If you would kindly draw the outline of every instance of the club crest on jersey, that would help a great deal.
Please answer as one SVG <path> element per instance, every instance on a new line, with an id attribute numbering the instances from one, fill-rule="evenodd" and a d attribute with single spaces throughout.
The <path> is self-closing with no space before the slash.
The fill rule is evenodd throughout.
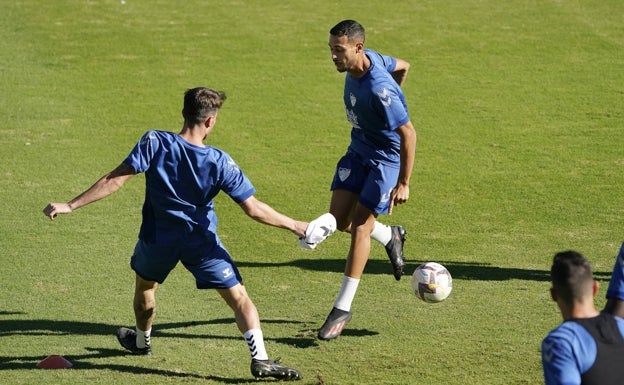
<path id="1" fill-rule="evenodd" d="M 386 88 L 385 87 L 382 91 L 378 92 L 377 93 L 378 97 L 379 97 L 381 102 L 384 106 L 389 107 L 391 104 L 392 100 Z"/>
<path id="2" fill-rule="evenodd" d="M 354 107 L 357 101 L 357 100 L 354 94 L 352 93 L 350 93 L 350 98 L 351 106 Z"/>
<path id="3" fill-rule="evenodd" d="M 349 177 L 351 170 L 352 169 L 344 168 L 339 168 L 338 171 L 338 175 L 339 179 L 343 182 Z"/>

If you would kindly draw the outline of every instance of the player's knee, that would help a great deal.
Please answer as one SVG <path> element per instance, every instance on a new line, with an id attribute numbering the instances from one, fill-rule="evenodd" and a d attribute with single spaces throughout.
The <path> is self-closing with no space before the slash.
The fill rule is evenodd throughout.
<path id="1" fill-rule="evenodd" d="M 337 222 L 337 230 L 343 232 L 350 232 L 350 222 L 345 221 L 343 222 Z"/>

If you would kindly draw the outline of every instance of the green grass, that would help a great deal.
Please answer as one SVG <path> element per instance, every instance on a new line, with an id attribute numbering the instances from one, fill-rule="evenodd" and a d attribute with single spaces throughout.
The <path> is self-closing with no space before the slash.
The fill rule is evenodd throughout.
<path id="1" fill-rule="evenodd" d="M 125 356 L 112 335 L 118 326 L 132 324 L 133 275 L 128 263 L 138 229 L 143 192 L 141 175 L 111 197 L 50 223 L 40 212 L 49 201 L 69 200 L 119 163 L 146 129 L 180 130 L 182 94 L 186 88 L 203 85 L 225 90 L 229 97 L 209 142 L 228 151 L 251 177 L 262 200 L 295 217 L 309 220 L 327 210 L 333 166 L 346 147 L 349 133 L 341 103 L 342 79 L 329 60 L 326 31 L 342 18 L 356 18 L 367 27 L 367 46 L 408 60 L 412 65 L 405 91 L 419 139 L 410 202 L 382 221 L 403 224 L 410 232 L 406 250 L 410 272 L 423 260 L 442 262 L 453 273 L 455 288 L 447 301 L 434 305 L 418 301 L 411 292 L 408 277 L 395 283 L 382 247 L 375 245 L 353 307 L 355 316 L 340 339 L 323 343 L 314 338 L 339 289 L 349 237 L 338 233 L 313 252 L 297 249 L 293 235 L 252 222 L 225 195 L 217 198 L 221 235 L 238 262 L 262 319 L 269 353 L 302 370 L 305 384 L 530 384 L 542 382 L 539 347 L 542 337 L 561 320 L 547 293 L 551 255 L 562 249 L 574 248 L 588 255 L 603 286 L 597 302 L 601 306 L 613 259 L 622 239 L 623 196 L 624 60 L 624 3 L 618 0 L 524 1 L 497 2 L 492 0 L 375 2 L 189 1 L 51 1 L 19 0 L 0 3 L 0 177 L 0 384 L 118 384 L 251 383 L 247 349 L 234 324 L 231 313 L 214 292 L 196 291 L 189 273 L 178 267 L 159 290 L 153 357 Z M 75 363 L 72 370 L 48 371 L 36 369 L 35 364 L 49 354 L 61 354 Z"/>

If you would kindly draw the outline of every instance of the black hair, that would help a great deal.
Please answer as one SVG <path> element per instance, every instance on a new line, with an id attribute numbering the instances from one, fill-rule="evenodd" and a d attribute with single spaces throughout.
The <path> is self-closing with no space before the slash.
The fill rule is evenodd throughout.
<path id="1" fill-rule="evenodd" d="M 365 41 L 365 29 L 361 24 L 354 20 L 343 20 L 330 29 L 329 33 L 334 36 L 347 36 L 348 41 L 358 40 Z"/>
<path id="2" fill-rule="evenodd" d="M 556 253 L 554 257 L 551 269 L 551 278 L 553 287 L 562 299 L 570 303 L 587 295 L 592 293 L 593 278 L 593 274 L 591 266 L 588 260 L 581 253 L 571 250 Z"/>

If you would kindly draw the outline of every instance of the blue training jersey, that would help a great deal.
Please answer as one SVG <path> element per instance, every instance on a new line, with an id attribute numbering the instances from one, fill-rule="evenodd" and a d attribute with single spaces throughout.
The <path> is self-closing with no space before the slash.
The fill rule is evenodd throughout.
<path id="1" fill-rule="evenodd" d="M 255 188 L 237 165 L 226 152 L 210 146 L 201 147 L 190 144 L 178 135 L 170 132 L 152 130 L 145 133 L 123 162 L 132 167 L 136 173 L 145 173 L 146 188 L 143 209 L 143 220 L 139 234 L 139 238 L 147 242 L 168 242 L 196 236 L 205 238 L 216 239 L 217 219 L 214 209 L 213 198 L 221 191 L 225 192 L 237 203 L 243 202 L 255 193 Z"/>
<path id="2" fill-rule="evenodd" d="M 396 66 L 396 59 L 366 48 L 365 53 L 370 60 L 371 66 L 364 76 L 357 79 L 347 74 L 345 79 L 344 100 L 347 119 L 352 125 L 350 150 L 354 151 L 364 158 L 373 159 L 392 164 L 398 164 L 400 160 L 400 137 L 395 130 L 410 120 L 403 92 L 391 75 Z"/>
<path id="3" fill-rule="evenodd" d="M 598 346 L 593 336 L 579 323 L 572 320 L 564 322 L 548 334 L 542 343 L 541 351 L 545 385 L 576 385 L 581 384 L 583 375 L 589 371 L 595 363 L 598 355 Z M 614 316 L 620 334 L 624 337 L 624 319 Z M 617 371 L 621 368 L 613 368 Z"/>

